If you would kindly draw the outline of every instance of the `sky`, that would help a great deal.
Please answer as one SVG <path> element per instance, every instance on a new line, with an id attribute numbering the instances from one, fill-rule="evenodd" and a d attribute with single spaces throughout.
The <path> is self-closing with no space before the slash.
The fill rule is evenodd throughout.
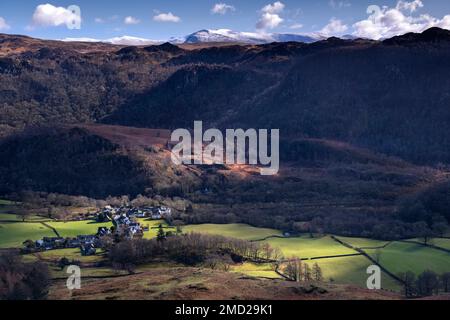
<path id="1" fill-rule="evenodd" d="M 282 33 L 319 34 L 327 36 L 337 36 L 346 34 L 375 39 L 384 38 L 408 32 L 420 32 L 430 27 L 435 26 L 450 29 L 450 0 L 282 0 L 278 1 L 260 0 L 131 0 L 124 1 L 90 0 L 47 0 L 28 0 L 24 1 L 10 0 L 0 0 L 0 33 L 21 34 L 47 39 L 85 38 L 103 40 L 126 35 L 146 39 L 167 40 L 173 37 L 181 37 L 202 29 L 230 29 L 235 31 L 261 33 Z M 78 6 L 80 13 L 75 8 L 68 8 L 72 5 Z"/>

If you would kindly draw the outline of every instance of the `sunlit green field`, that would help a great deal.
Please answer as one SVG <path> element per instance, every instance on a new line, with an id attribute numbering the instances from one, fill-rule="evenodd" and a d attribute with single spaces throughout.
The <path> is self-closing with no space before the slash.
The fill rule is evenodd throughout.
<path id="1" fill-rule="evenodd" d="M 379 240 L 364 238 L 358 238 L 348 237 L 338 236 L 337 238 L 357 248 L 371 248 L 380 247 L 388 243 L 388 241 Z"/>
<path id="2" fill-rule="evenodd" d="M 280 278 L 280 277 L 274 270 L 271 264 L 258 264 L 247 262 L 246 263 L 235 265 L 230 268 L 231 273 L 232 272 L 241 273 L 247 275 L 255 277 L 276 278 Z"/>
<path id="3" fill-rule="evenodd" d="M 164 227 L 164 231 L 166 232 L 170 231 L 175 232 L 177 228 L 168 228 L 168 224 L 163 220 L 148 220 L 145 218 L 137 218 L 138 222 L 144 227 L 149 225 L 149 231 L 145 231 L 144 234 L 144 239 L 151 239 L 156 237 L 158 232 L 158 228 L 160 224 Z"/>
<path id="4" fill-rule="evenodd" d="M 322 270 L 324 281 L 342 284 L 353 284 L 357 286 L 365 288 L 367 279 L 369 276 L 366 272 L 368 267 L 373 264 L 365 256 L 353 256 L 351 257 L 343 257 L 322 259 L 305 261 L 307 263 L 312 267 L 314 263 L 318 263 Z M 398 283 L 386 274 L 382 273 L 381 281 L 381 285 L 383 289 L 398 291 L 400 287 Z"/>
<path id="5" fill-rule="evenodd" d="M 323 280 L 326 282 L 341 284 L 352 284 L 361 287 L 366 287 L 366 282 L 369 275 L 366 273 L 367 267 L 372 264 L 368 259 L 362 256 L 355 256 L 353 257 L 348 257 L 330 258 L 314 260 L 307 260 L 302 262 L 308 264 L 312 269 L 313 263 L 318 263 L 322 270 L 323 276 Z M 230 270 L 232 272 L 241 273 L 246 275 L 255 277 L 280 278 L 280 277 L 273 269 L 271 264 L 265 264 L 243 263 L 245 264 L 232 266 Z M 386 274 L 382 272 L 381 284 L 383 289 L 396 291 L 400 290 L 400 285 L 394 280 Z"/>
<path id="6" fill-rule="evenodd" d="M 379 263 L 395 274 L 402 272 L 411 271 L 418 274 L 428 269 L 436 272 L 437 273 L 450 272 L 450 254 L 436 249 L 428 248 L 423 245 L 399 242 L 394 242 L 383 249 L 379 250 L 380 254 L 380 258 Z M 374 258 L 376 250 L 365 250 Z"/>
<path id="7" fill-rule="evenodd" d="M 184 233 L 194 232 L 208 234 L 218 235 L 240 239 L 247 240 L 256 240 L 265 238 L 270 236 L 277 235 L 282 235 L 281 231 L 273 229 L 263 228 L 258 228 L 254 227 L 244 224 L 203 224 L 199 225 L 189 225 L 181 227 Z"/>
<path id="8" fill-rule="evenodd" d="M 54 237 L 55 233 L 50 229 L 39 223 L 24 223 L 18 222 L 16 223 L 0 223 L 0 248 L 22 247 L 23 242 L 26 240 L 31 240 L 35 241 L 40 239 L 44 237 Z"/>
<path id="9" fill-rule="evenodd" d="M 113 223 L 109 222 L 103 223 L 98 223 L 94 221 L 89 220 L 85 221 L 81 221 L 61 222 L 48 222 L 47 224 L 56 229 L 61 237 L 75 237 L 79 235 L 93 235 L 97 233 L 99 227 L 111 227 Z"/>
<path id="10" fill-rule="evenodd" d="M 325 256 L 339 255 L 352 254 L 357 253 L 356 251 L 346 247 L 333 240 L 330 236 L 326 236 L 315 238 L 310 238 L 311 237 L 307 236 L 296 238 L 287 238 L 283 239 L 277 238 L 273 238 L 266 241 L 273 247 L 280 248 L 285 258 L 295 257 L 299 257 L 303 259 Z"/>

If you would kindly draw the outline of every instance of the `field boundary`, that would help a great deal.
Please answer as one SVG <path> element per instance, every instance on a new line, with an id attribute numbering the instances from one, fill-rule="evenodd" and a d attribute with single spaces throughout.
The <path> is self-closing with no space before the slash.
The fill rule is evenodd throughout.
<path id="1" fill-rule="evenodd" d="M 249 240 L 249 242 L 260 242 L 275 238 L 284 239 L 289 239 L 289 237 L 282 236 L 278 235 L 270 235 L 272 236 L 268 236 L 264 238 L 260 239 Z"/>
<path id="2" fill-rule="evenodd" d="M 448 253 L 450 253 L 450 250 L 445 248 L 441 247 L 431 244 L 426 244 L 418 241 L 410 240 L 400 240 L 399 242 L 407 243 L 412 244 L 416 244 L 429 248 L 442 251 Z"/>
<path id="3" fill-rule="evenodd" d="M 58 231 L 53 227 L 49 225 L 45 222 L 40 222 L 42 225 L 50 229 L 55 233 L 58 238 L 62 238 L 61 237 Z"/>
<path id="4" fill-rule="evenodd" d="M 366 252 L 362 249 L 361 248 L 357 248 L 353 246 L 334 236 L 331 236 L 334 240 L 341 244 L 358 252 L 359 252 L 375 265 L 376 265 L 384 272 L 393 279 L 400 283 L 402 285 L 404 285 L 404 281 L 399 278 L 398 276 L 391 272 L 386 268 L 374 259 Z"/>

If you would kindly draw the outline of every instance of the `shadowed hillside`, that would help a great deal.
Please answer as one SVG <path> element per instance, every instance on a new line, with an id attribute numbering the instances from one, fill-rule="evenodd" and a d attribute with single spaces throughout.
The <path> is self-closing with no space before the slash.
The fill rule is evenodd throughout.
<path id="1" fill-rule="evenodd" d="M 245 127 L 282 128 L 282 136 L 340 140 L 424 164 L 448 163 L 450 159 L 449 131 L 450 45 L 449 31 L 433 28 L 421 34 L 409 34 L 382 41 L 329 39 L 310 44 L 292 42 L 241 46 L 236 45 L 183 49 L 170 44 L 142 47 L 119 47 L 105 44 L 69 43 L 37 40 L 25 37 L 2 35 L 0 66 L 0 134 L 4 136 L 30 125 L 99 122 L 154 128 L 192 127 L 193 120 L 203 120 L 207 125 L 225 128 Z"/>

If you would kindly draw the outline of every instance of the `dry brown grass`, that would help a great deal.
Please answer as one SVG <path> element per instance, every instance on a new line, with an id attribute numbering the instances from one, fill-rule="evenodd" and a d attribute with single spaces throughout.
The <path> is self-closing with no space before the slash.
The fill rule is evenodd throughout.
<path id="1" fill-rule="evenodd" d="M 383 291 L 371 291 L 351 286 L 331 285 L 319 285 L 299 284 L 282 280 L 274 280 L 248 277 L 243 275 L 197 268 L 180 268 L 158 268 L 139 274 L 115 278 L 82 281 L 82 289 L 72 293 L 65 288 L 65 281 L 59 282 L 52 287 L 49 298 L 54 299 L 95 300 L 180 300 L 226 300 L 237 299 L 241 300 L 258 299 L 276 300 L 361 299 L 400 299 L 399 294 Z"/>

